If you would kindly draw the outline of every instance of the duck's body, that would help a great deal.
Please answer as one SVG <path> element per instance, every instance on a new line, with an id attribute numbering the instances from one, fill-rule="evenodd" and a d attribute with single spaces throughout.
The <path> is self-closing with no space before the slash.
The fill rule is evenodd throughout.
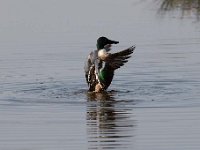
<path id="1" fill-rule="evenodd" d="M 96 92 L 98 92 L 105 91 L 110 85 L 114 76 L 114 71 L 122 66 L 129 60 L 126 59 L 130 58 L 130 54 L 132 54 L 134 49 L 136 48 L 132 46 L 132 47 L 129 48 L 114 54 L 108 53 L 109 50 L 110 52 L 111 44 L 116 44 L 120 42 L 110 40 L 104 37 L 100 37 L 97 41 L 97 50 L 91 52 L 90 55 L 89 55 L 85 65 L 85 75 L 87 83 L 88 83 L 89 91 Z"/>

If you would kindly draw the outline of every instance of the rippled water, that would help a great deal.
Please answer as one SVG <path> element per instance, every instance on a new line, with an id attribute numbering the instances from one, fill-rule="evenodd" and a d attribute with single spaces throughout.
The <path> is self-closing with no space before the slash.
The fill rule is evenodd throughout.
<path id="1" fill-rule="evenodd" d="M 138 150 L 149 149 L 158 150 L 163 149 L 199 150 L 200 128 L 200 99 L 200 71 L 199 67 L 200 63 L 200 32 L 199 23 L 192 16 L 181 19 L 174 14 L 160 17 L 157 11 L 158 3 L 148 2 L 133 1 L 129 0 L 125 2 L 119 1 L 89 1 L 85 2 L 79 1 L 31 1 L 27 2 L 20 0 L 16 2 L 5 1 L 0 14 L 0 33 L 0 119 L 0 149 L 11 150 L 19 150 L 24 149 L 28 150 L 73 149 L 119 149 Z M 101 35 L 107 36 L 112 39 L 121 41 L 119 45 L 113 47 L 114 52 L 136 44 L 136 49 L 131 59 L 124 67 L 117 70 L 114 80 L 107 93 L 97 94 L 88 93 L 83 72 L 83 64 L 88 53 L 95 48 L 96 40 Z"/>

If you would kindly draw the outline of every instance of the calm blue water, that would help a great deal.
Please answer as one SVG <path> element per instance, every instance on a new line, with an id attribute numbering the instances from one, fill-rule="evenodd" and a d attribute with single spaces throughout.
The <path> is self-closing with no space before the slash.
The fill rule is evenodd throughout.
<path id="1" fill-rule="evenodd" d="M 185 150 L 198 150 L 200 146 L 199 142 L 200 136 L 200 98 L 200 67 L 200 32 L 199 23 L 194 15 L 183 17 L 171 12 L 163 16 L 158 13 L 159 3 L 154 1 L 142 2 L 137 0 L 117 1 L 96 0 L 82 1 L 50 1 L 44 0 L 26 1 L 20 0 L 18 1 L 2 1 L 0 8 L 0 114 L 0 149 L 7 150 L 19 150 L 23 149 L 30 150 L 52 150 L 56 149 L 60 150 L 67 149 L 71 150 L 88 149 L 115 149 L 142 150 L 146 149 L 161 150 L 178 149 Z M 96 39 L 103 35 L 115 40 L 120 40 L 119 44 L 113 47 L 113 52 L 126 48 L 132 45 L 136 45 L 136 49 L 130 61 L 123 67 L 117 70 L 112 84 L 108 90 L 108 94 L 88 94 L 84 76 L 83 67 L 85 59 L 90 51 L 95 49 Z"/>

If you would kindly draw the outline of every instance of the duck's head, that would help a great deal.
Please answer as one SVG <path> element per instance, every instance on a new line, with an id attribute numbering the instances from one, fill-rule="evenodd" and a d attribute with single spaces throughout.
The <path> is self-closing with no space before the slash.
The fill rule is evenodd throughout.
<path id="1" fill-rule="evenodd" d="M 117 44 L 120 42 L 118 41 L 111 40 L 105 37 L 99 37 L 97 40 L 97 45 L 96 45 L 98 50 L 105 48 L 105 46 L 110 47 L 112 43 L 113 44 Z"/>

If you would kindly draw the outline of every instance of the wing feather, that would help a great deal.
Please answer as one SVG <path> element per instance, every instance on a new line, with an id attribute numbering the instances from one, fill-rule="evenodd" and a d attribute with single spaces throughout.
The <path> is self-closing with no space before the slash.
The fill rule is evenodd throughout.
<path id="1" fill-rule="evenodd" d="M 128 59 L 132 56 L 130 55 L 134 52 L 135 46 L 133 46 L 131 47 L 116 53 L 110 54 L 108 60 L 107 58 L 107 62 L 111 68 L 112 69 L 116 70 L 117 69 L 124 65 L 124 64 L 128 62 Z"/>

